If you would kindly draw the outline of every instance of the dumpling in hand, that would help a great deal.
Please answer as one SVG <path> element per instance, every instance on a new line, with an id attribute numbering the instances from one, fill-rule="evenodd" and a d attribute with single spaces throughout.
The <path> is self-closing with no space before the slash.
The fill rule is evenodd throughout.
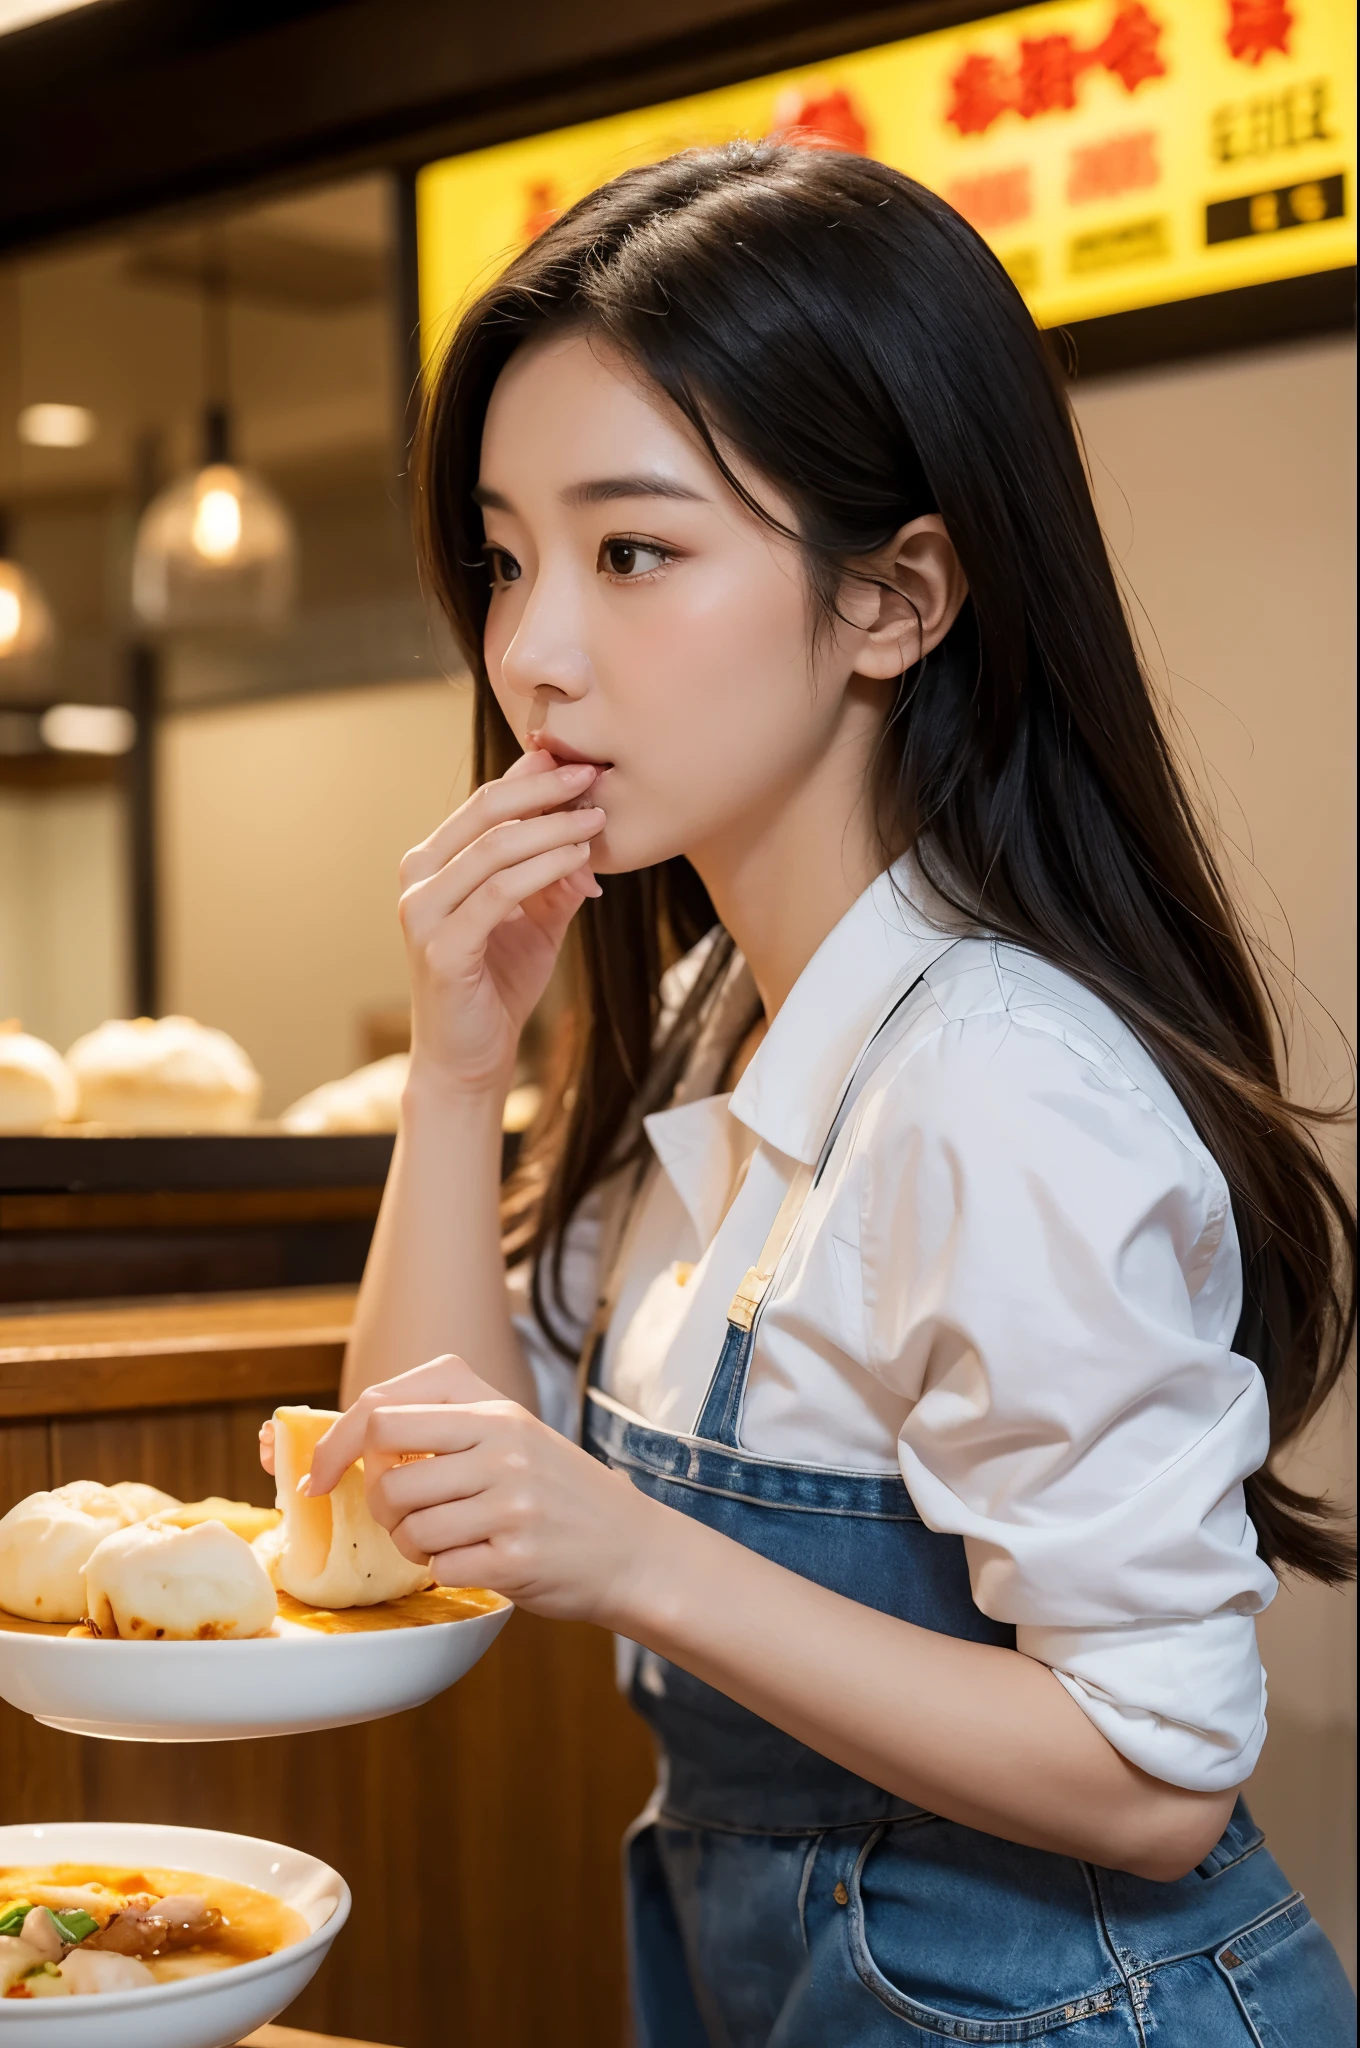
<path id="1" fill-rule="evenodd" d="M 117 1482 L 108 1489 L 125 1504 L 132 1519 L 141 1520 L 179 1508 L 181 1504 L 177 1498 L 147 1483 L 124 1481 Z"/>
<path id="2" fill-rule="evenodd" d="M 267 1634 L 278 1610 L 274 1588 L 248 1543 L 217 1521 L 205 1521 L 187 1530 L 153 1519 L 106 1537 L 90 1556 L 85 1573 L 88 1618 L 100 1636 L 150 1640 L 238 1639 Z"/>
<path id="3" fill-rule="evenodd" d="M 0 1608 L 28 1620 L 55 1623 L 77 1623 L 85 1613 L 84 1571 L 88 1558 L 101 1541 L 134 1521 L 134 1512 L 115 1490 L 90 1481 L 73 1481 L 50 1491 L 37 1492 L 20 1501 L 0 1521 Z"/>
<path id="4" fill-rule="evenodd" d="M 275 1414 L 275 1468 L 278 1504 L 283 1513 L 282 1540 L 272 1567 L 275 1584 L 295 1598 L 315 1607 L 334 1609 L 371 1605 L 404 1596 L 434 1582 L 427 1565 L 409 1562 L 366 1507 L 362 1461 L 350 1467 L 330 1494 L 311 1498 L 297 1494 L 297 1482 L 310 1471 L 313 1452 L 322 1435 L 338 1419 L 338 1412 L 301 1407 L 278 1409 Z"/>

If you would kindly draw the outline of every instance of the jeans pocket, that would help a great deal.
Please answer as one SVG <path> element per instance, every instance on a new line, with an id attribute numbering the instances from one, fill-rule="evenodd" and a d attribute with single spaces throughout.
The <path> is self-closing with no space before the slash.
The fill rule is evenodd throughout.
<path id="1" fill-rule="evenodd" d="M 1227 1982 L 1246 2024 L 1254 2048 L 1354 2048 L 1356 2033 L 1356 1999 L 1335 1951 L 1313 1918 L 1301 1894 L 1296 1893 L 1272 1914 L 1236 1933 L 1215 1952 L 1215 1963 Z"/>
<path id="2" fill-rule="evenodd" d="M 1072 2047 L 1129 2041 L 1127 1994 L 1102 1947 L 1090 1895 L 1077 1862 L 1028 1850 L 934 1818 L 884 1826 L 868 1837 L 846 1891 L 849 1955 L 861 1983 L 894 2015 L 935 2039 L 980 2044 L 1021 2043 L 1073 2028 Z"/>

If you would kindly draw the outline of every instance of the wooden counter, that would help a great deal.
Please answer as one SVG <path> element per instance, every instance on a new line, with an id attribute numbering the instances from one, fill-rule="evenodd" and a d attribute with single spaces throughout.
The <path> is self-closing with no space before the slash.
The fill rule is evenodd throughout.
<path id="1" fill-rule="evenodd" d="M 300 2030 L 271 2023 L 259 2029 L 243 2039 L 238 2048 L 383 2048 L 383 2044 L 359 2041 L 353 2038 Z"/>
<path id="2" fill-rule="evenodd" d="M 144 1820 L 222 1828 L 290 1842 L 339 1868 L 354 1891 L 354 1915 L 312 1985 L 285 2018 L 292 2025 L 404 2048 L 444 2048 L 450 2040 L 508 2048 L 611 2048 L 625 2040 L 619 1865 L 619 1837 L 651 1787 L 650 1743 L 613 1689 L 611 1643 L 600 1631 L 518 1615 L 464 1681 L 427 1706 L 382 1722 L 302 1737 L 180 1747 L 98 1742 L 42 1728 L 0 1702 L 0 1812 L 5 1820 Z M 187 1499 L 214 1493 L 269 1503 L 273 1487 L 257 1462 L 257 1428 L 277 1404 L 301 1400 L 333 1406 L 354 1294 L 331 1289 L 0 1313 L 0 1514 L 27 1493 L 77 1478 L 146 1480 Z"/>
<path id="3" fill-rule="evenodd" d="M 43 1310 L 0 1311 L 0 1419 L 233 1403 L 270 1397 L 279 1386 L 333 1398 L 338 1383 L 357 1290 L 348 1288 L 169 1299 Z"/>

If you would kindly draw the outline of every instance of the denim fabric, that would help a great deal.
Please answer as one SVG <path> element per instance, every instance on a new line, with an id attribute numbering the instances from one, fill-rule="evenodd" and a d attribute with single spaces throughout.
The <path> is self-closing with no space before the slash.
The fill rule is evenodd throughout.
<path id="1" fill-rule="evenodd" d="M 873 1608 L 948 1634 L 1013 1647 L 1014 1631 L 983 1616 L 972 1602 L 963 1540 L 925 1529 L 900 1478 L 783 1466 L 743 1455 L 732 1446 L 738 1403 L 708 1441 L 677 1438 L 635 1423 L 592 1396 L 587 1405 L 586 1444 L 603 1461 L 626 1472 L 641 1489 L 794 1571 Z M 642 1651 L 630 1695 L 668 1757 L 667 1816 L 702 1825 L 800 1833 L 825 1826 L 906 1816 L 913 1807 L 817 1754 L 673 1664 Z M 700 1426 L 744 1379 L 751 1336 L 731 1326 Z"/>
<path id="2" fill-rule="evenodd" d="M 898 1824 L 775 1839 L 657 1824 L 631 1843 L 632 1875 L 664 1890 L 670 1917 L 671 1962 L 683 1957 L 687 1972 L 678 1997 L 639 2000 L 639 2048 L 945 2048 L 948 2043 L 1024 2043 L 1055 2037 L 1054 2048 L 1298 2048 L 1349 2048 L 1355 2038 L 1355 2002 L 1334 1953 L 1264 1847 L 1241 1803 L 1227 1833 L 1256 1844 L 1228 1866 L 1163 1886 L 1123 1877 L 1125 1932 L 1145 1933 L 1135 1965 L 1112 1936 L 1101 1905 L 1108 1874 L 923 1815 Z M 660 1992 L 657 1952 L 639 1943 L 634 1921 L 634 1963 L 644 1987 Z M 1140 1924 L 1133 1895 L 1140 1892 L 1147 1909 Z"/>
<path id="3" fill-rule="evenodd" d="M 1061 2035 L 1061 2048 L 1353 2048 L 1356 2003 L 1334 1952 L 1279 1869 L 1241 1801 L 1210 1857 L 1185 1879 L 1162 1885 L 1025 1848 L 926 1813 L 824 1758 L 664 1659 L 641 1650 L 630 1697 L 659 1740 L 662 1776 L 652 1805 L 630 1832 L 625 1848 L 629 1946 L 637 2048 L 940 2048 L 947 2043 L 1020 2043 Z M 1014 1632 L 984 1617 L 973 1601 L 962 1539 L 926 1529 L 900 1477 L 779 1464 L 742 1451 L 739 1424 L 755 1334 L 731 1324 L 693 1437 L 678 1437 L 627 1418 L 588 1382 L 583 1427 L 586 1448 L 649 1494 L 803 1576 L 875 1609 L 953 1637 L 1014 1647 Z"/>

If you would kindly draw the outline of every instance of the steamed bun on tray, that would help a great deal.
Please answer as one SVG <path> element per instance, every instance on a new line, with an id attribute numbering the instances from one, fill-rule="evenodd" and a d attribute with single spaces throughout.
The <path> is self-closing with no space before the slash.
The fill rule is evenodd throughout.
<path id="1" fill-rule="evenodd" d="M 132 1132 L 232 1132 L 248 1127 L 256 1118 L 263 1084 L 248 1056 L 227 1034 L 185 1017 L 170 1016 L 157 1019 L 109 1020 L 75 1042 L 66 1058 L 78 1092 L 78 1119 Z"/>
<path id="2" fill-rule="evenodd" d="M 207 1519 L 183 1529 L 155 1517 L 107 1536 L 90 1555 L 85 1572 L 88 1622 L 93 1634 L 137 1640 L 217 1640 L 255 1637 L 269 1632 L 278 1609 L 274 1588 L 250 1544 L 218 1520 Z"/>
<path id="3" fill-rule="evenodd" d="M 275 1585 L 298 1600 L 318 1608 L 337 1609 L 366 1606 L 401 1598 L 433 1584 L 428 1566 L 413 1564 L 400 1553 L 388 1532 L 372 1516 L 365 1501 L 362 1462 L 351 1466 L 330 1494 L 313 1498 L 297 1494 L 298 1481 L 310 1471 L 313 1453 L 321 1437 L 339 1417 L 338 1412 L 298 1407 L 277 1409 L 274 1417 L 277 1500 L 283 1516 L 280 1538 L 266 1539 L 273 1554 L 271 1568 Z"/>
<path id="4" fill-rule="evenodd" d="M 49 1123 L 69 1120 L 76 1110 L 76 1087 L 65 1061 L 53 1046 L 22 1031 L 18 1019 L 0 1020 L 0 1133 L 36 1133 Z"/>
<path id="5" fill-rule="evenodd" d="M 323 1084 L 284 1109 L 279 1120 L 283 1129 L 295 1135 L 395 1132 L 398 1128 L 402 1095 L 409 1071 L 409 1054 L 396 1052 L 342 1077 Z"/>

